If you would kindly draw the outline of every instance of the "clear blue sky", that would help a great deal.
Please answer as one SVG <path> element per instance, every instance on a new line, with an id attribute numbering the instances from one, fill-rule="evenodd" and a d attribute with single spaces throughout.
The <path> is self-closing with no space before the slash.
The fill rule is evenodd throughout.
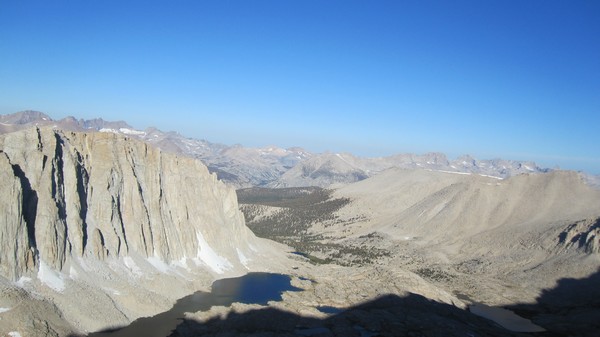
<path id="1" fill-rule="evenodd" d="M 82 118 L 100 117 L 110 120 L 125 120 L 137 128 L 152 126 L 224 144 L 302 146 L 311 151 L 345 151 L 369 157 L 404 152 L 442 151 L 452 157 L 465 153 L 481 158 L 531 159 L 544 166 L 584 170 L 600 175 L 600 1 L 508 1 L 312 1 L 34 1 L 0 0 L 0 114 L 29 109 L 42 111 L 57 119 L 70 115 Z"/>

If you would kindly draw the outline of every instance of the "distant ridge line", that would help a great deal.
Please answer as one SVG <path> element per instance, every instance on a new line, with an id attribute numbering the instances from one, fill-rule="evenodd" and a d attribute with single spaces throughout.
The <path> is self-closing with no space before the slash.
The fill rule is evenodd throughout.
<path id="1" fill-rule="evenodd" d="M 187 137 L 173 131 L 165 132 L 153 127 L 142 130 L 137 130 L 124 121 L 106 121 L 101 118 L 86 120 L 70 116 L 56 121 L 43 112 L 28 110 L 7 115 L 0 115 L 0 134 L 17 131 L 27 127 L 49 125 L 68 131 L 90 131 L 119 133 L 140 139 L 162 150 L 200 159 L 207 165 L 210 171 L 216 173 L 219 179 L 237 188 L 256 187 L 301 187 L 310 186 L 327 187 L 344 185 L 371 177 L 391 168 L 418 169 L 426 169 L 459 173 L 469 173 L 499 178 L 506 178 L 521 174 L 536 174 L 549 172 L 553 169 L 539 167 L 533 161 L 521 161 L 498 159 L 480 160 L 464 154 L 453 160 L 449 160 L 445 154 L 437 152 L 421 154 L 404 153 L 383 157 L 359 157 L 349 153 L 312 153 L 300 147 L 291 147 L 287 149 L 272 146 L 261 148 L 249 148 L 238 144 L 230 146 Z M 585 179 L 591 186 L 600 186 L 600 177 L 585 174 Z"/>

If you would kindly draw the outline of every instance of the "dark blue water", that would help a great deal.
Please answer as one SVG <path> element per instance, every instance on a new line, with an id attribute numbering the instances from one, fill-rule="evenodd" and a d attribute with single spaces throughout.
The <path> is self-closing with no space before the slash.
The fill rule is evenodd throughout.
<path id="1" fill-rule="evenodd" d="M 306 253 L 301 252 L 297 251 L 290 252 L 292 253 L 292 254 L 300 256 L 307 258 L 309 258 L 309 255 Z"/>
<path id="2" fill-rule="evenodd" d="M 290 284 L 290 277 L 286 275 L 267 273 L 250 273 L 241 277 L 218 280 L 214 282 L 210 293 L 198 292 L 180 299 L 175 304 L 170 310 L 151 317 L 140 318 L 129 325 L 117 330 L 93 333 L 89 337 L 102 337 L 106 336 L 115 337 L 136 336 L 159 337 L 168 336 L 181 321 L 185 312 L 195 312 L 208 310 L 213 306 L 228 306 L 235 302 L 266 305 L 270 301 L 278 301 L 282 299 L 281 294 L 285 291 L 300 291 L 301 289 L 294 287 Z"/>

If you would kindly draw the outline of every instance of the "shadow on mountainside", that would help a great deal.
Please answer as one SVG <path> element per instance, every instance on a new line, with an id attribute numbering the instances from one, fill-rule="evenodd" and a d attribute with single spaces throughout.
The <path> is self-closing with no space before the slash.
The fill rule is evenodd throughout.
<path id="1" fill-rule="evenodd" d="M 345 336 L 350 337 L 381 336 L 527 336 L 525 335 L 508 331 L 487 320 L 454 306 L 430 300 L 420 295 L 410 294 L 403 297 L 395 295 L 386 295 L 360 305 L 349 308 L 342 312 L 324 319 L 306 317 L 272 308 L 267 308 L 241 313 L 232 312 L 222 319 L 218 317 L 202 323 L 194 320 L 185 319 L 170 337 L 211 336 Z"/>
<path id="2" fill-rule="evenodd" d="M 551 336 L 597 336 L 600 332 L 600 269 L 593 274 L 583 279 L 565 278 L 559 280 L 556 287 L 544 290 L 537 300 L 535 304 L 517 304 L 507 308 L 543 327 L 553 334 Z"/>
<path id="3" fill-rule="evenodd" d="M 204 322 L 188 318 L 182 319 L 170 336 L 175 337 L 210 336 L 351 336 L 364 337 L 387 336 L 531 336 L 555 337 L 576 336 L 596 336 L 600 330 L 600 269 L 595 274 L 583 279 L 564 278 L 560 280 L 555 288 L 543 291 L 534 304 L 517 304 L 505 307 L 543 327 L 548 331 L 536 333 L 523 333 L 511 332 L 488 320 L 451 305 L 437 302 L 413 293 L 404 296 L 386 295 L 347 309 L 341 312 L 323 319 L 308 317 L 270 307 L 239 313 L 233 311 L 222 317 L 216 317 Z M 136 331 L 129 331 L 126 326 L 121 332 L 121 336 L 140 336 Z"/>
<path id="4" fill-rule="evenodd" d="M 248 311 L 243 313 L 231 312 L 223 317 L 216 317 L 204 322 L 200 322 L 193 319 L 184 319 L 169 336 L 174 337 L 209 336 L 342 336 L 346 337 L 405 336 L 529 336 L 532 335 L 510 332 L 490 321 L 448 304 L 440 303 L 415 294 L 410 294 L 402 297 L 395 295 L 386 295 L 350 308 L 324 319 L 308 317 L 270 307 Z M 139 336 L 136 331 L 121 330 L 122 335 Z"/>

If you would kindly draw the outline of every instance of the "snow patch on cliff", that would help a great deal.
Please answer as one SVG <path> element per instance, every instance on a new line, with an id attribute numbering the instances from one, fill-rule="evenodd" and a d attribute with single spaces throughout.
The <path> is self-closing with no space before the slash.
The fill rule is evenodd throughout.
<path id="1" fill-rule="evenodd" d="M 187 258 L 188 257 L 184 256 L 179 260 L 176 260 L 171 262 L 171 265 L 177 267 L 179 267 L 188 271 L 192 271 L 191 270 L 187 263 Z"/>
<path id="2" fill-rule="evenodd" d="M 207 266 L 215 272 L 221 274 L 233 267 L 229 260 L 217 254 L 208 243 L 205 239 L 201 232 L 196 232 L 198 243 L 198 249 L 197 258 L 193 259 L 199 266 L 200 262 L 201 262 Z"/>
<path id="3" fill-rule="evenodd" d="M 170 267 L 158 257 L 156 256 L 152 256 L 154 257 L 148 257 L 147 259 L 150 264 L 155 268 L 161 272 L 167 274 L 165 273 L 169 273 L 169 271 Z"/>
<path id="4" fill-rule="evenodd" d="M 60 292 L 64 291 L 65 287 L 64 281 L 59 273 L 55 271 L 51 268 L 42 260 L 40 260 L 40 265 L 38 273 L 38 279 L 47 286 L 56 291 Z"/>
<path id="5" fill-rule="evenodd" d="M 236 248 L 236 250 L 238 257 L 239 261 L 247 268 L 248 268 L 248 263 L 250 260 L 251 259 L 247 258 L 239 248 Z"/>
<path id="6" fill-rule="evenodd" d="M 125 266 L 136 276 L 142 276 L 143 274 L 141 270 L 130 256 L 127 256 L 123 258 L 123 259 Z"/>

